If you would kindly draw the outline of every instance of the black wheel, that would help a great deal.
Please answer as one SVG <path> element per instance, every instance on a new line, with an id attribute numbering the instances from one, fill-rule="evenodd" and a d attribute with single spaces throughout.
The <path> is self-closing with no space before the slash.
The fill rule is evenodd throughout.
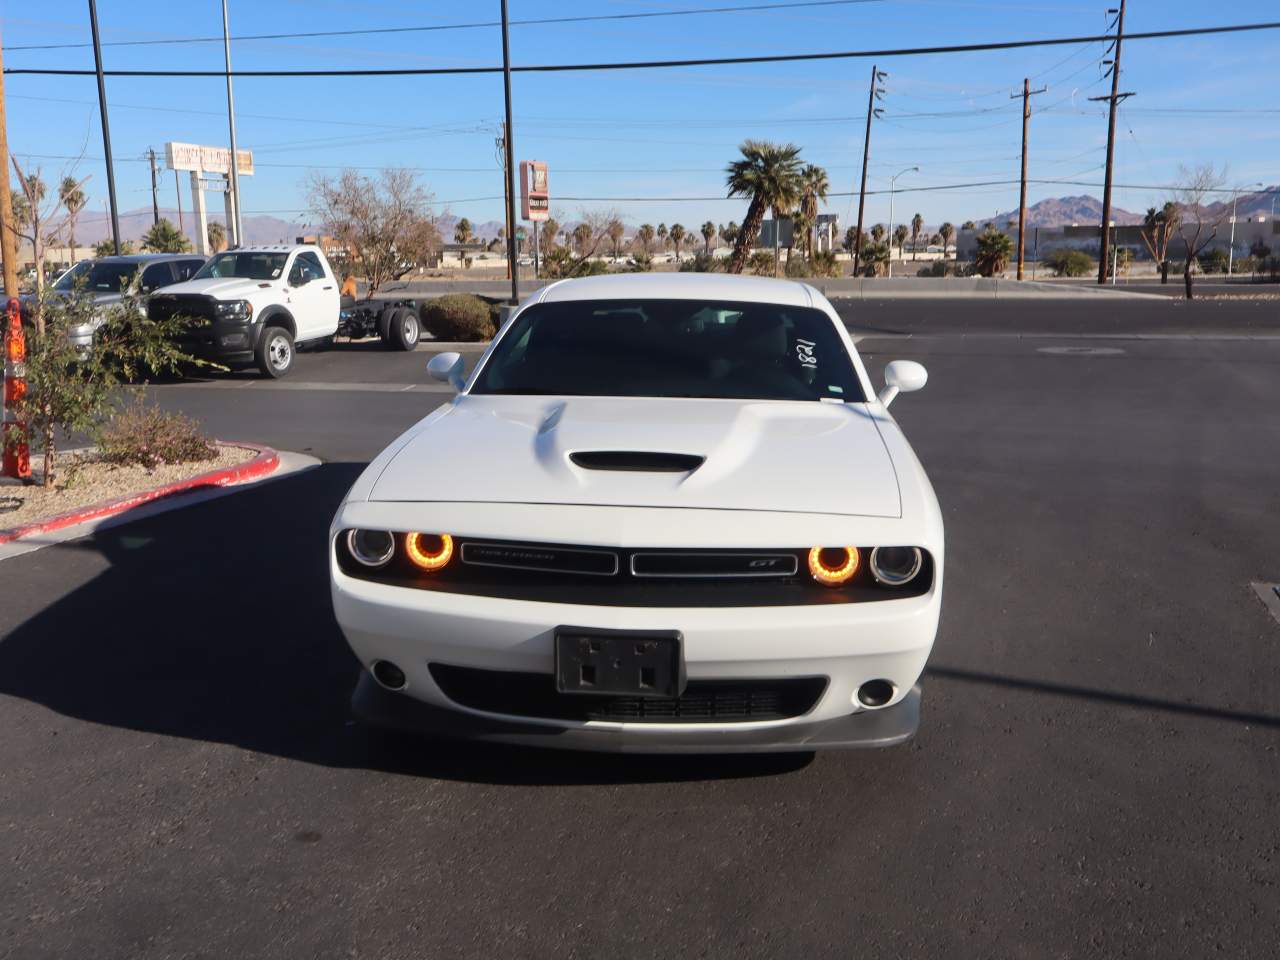
<path id="1" fill-rule="evenodd" d="M 287 330 L 279 327 L 267 327 L 263 331 L 255 352 L 255 362 L 264 376 L 274 379 L 282 378 L 289 373 L 293 364 L 295 351 L 293 339 Z"/>
<path id="2" fill-rule="evenodd" d="M 390 345 L 390 328 L 395 316 L 398 311 L 394 308 L 390 306 L 385 306 L 379 314 L 377 325 L 377 329 L 378 337 L 384 345 Z"/>
<path id="3" fill-rule="evenodd" d="M 393 313 L 388 329 L 388 346 L 392 349 L 400 351 L 412 351 L 416 346 L 420 338 L 420 325 L 416 311 L 408 309 L 401 309 Z"/>

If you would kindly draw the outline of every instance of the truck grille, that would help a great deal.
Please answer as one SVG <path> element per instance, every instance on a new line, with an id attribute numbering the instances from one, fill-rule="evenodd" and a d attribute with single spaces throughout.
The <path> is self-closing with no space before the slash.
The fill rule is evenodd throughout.
<path id="1" fill-rule="evenodd" d="M 212 297 L 196 294 L 156 294 L 149 299 L 147 311 L 149 319 L 156 321 L 166 321 L 176 316 L 187 317 L 197 322 L 197 326 L 213 322 L 216 318 L 216 301 Z"/>
<path id="2" fill-rule="evenodd" d="M 494 714 L 575 721 L 607 721 L 637 723 L 715 723 L 778 720 L 802 716 L 814 707 L 827 687 L 827 677 L 812 677 L 727 680 L 690 680 L 683 695 L 676 698 L 646 698 L 625 696 L 562 694 L 556 688 L 554 675 L 487 670 L 434 663 L 429 666 L 433 678 L 451 701 L 468 708 Z"/>

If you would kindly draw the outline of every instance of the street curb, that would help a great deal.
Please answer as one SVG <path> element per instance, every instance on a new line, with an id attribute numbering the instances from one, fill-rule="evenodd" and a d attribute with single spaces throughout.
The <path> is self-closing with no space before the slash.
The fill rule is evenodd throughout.
<path id="1" fill-rule="evenodd" d="M 32 535 L 47 533 L 85 522 L 115 515 L 161 498 L 213 487 L 220 487 L 262 478 L 274 472 L 280 465 L 280 457 L 277 451 L 269 447 L 244 442 L 214 441 L 218 444 L 257 451 L 257 456 L 243 463 L 219 470 L 214 470 L 152 489 L 91 505 L 18 527 L 0 529 L 0 545 L 7 544 Z"/>

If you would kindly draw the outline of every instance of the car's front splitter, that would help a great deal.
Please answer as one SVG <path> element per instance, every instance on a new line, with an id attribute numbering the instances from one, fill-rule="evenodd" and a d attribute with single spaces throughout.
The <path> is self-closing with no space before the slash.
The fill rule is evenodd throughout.
<path id="1" fill-rule="evenodd" d="M 562 727 L 490 717 L 438 707 L 382 688 L 368 672 L 362 671 L 351 701 L 353 713 L 366 723 L 434 736 L 533 747 L 619 753 L 722 753 L 814 751 L 822 749 L 890 747 L 911 739 L 919 725 L 923 688 L 917 683 L 905 697 L 889 708 L 857 712 L 823 721 L 772 726 L 751 725 L 743 730 L 701 729 L 694 723 L 683 729 L 645 729 L 643 724 Z"/>

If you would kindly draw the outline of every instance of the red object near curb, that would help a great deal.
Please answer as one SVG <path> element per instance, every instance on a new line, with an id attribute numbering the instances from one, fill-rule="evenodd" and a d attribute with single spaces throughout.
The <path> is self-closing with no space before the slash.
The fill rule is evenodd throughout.
<path id="1" fill-rule="evenodd" d="M 112 516 L 165 497 L 257 479 L 273 473 L 279 466 L 279 454 L 273 448 L 247 443 L 215 441 L 224 446 L 231 446 L 257 451 L 257 457 L 235 466 L 209 472 L 149 490 L 102 502 L 22 526 L 0 530 L 0 544 L 6 544 L 32 535 L 51 532 L 91 520 Z"/>
<path id="2" fill-rule="evenodd" d="M 10 298 L 6 305 L 3 335 L 0 339 L 3 343 L 3 414 L 0 429 L 0 444 L 3 448 L 1 475 L 24 480 L 31 476 L 28 446 L 25 436 L 25 425 L 16 412 L 27 392 L 25 373 L 25 334 L 21 326 L 20 305 L 16 298 Z"/>

